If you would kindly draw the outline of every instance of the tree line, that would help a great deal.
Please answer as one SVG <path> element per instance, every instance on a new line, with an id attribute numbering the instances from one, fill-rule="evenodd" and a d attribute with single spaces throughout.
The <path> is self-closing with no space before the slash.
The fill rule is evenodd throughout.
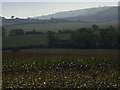
<path id="1" fill-rule="evenodd" d="M 54 33 L 50 32 L 52 33 L 48 33 L 48 36 L 49 46 L 53 48 L 75 48 L 86 49 L 99 48 L 114 49 L 112 48 L 116 49 L 115 48 L 117 49 L 119 47 L 119 43 L 120 37 L 117 30 L 113 27 L 112 26 L 104 29 L 103 28 L 96 32 L 96 31 L 86 28 L 77 29 L 77 30 L 72 32 L 70 38 L 72 39 L 68 40 L 61 40 L 57 37 L 56 37 Z"/>
<path id="2" fill-rule="evenodd" d="M 70 30 L 60 30 L 57 32 L 55 32 L 49 31 L 45 33 L 36 31 L 35 28 L 33 31 L 29 31 L 23 32 L 25 31 L 21 29 L 11 30 L 10 36 L 11 34 L 11 36 L 16 35 L 21 35 L 28 34 L 26 35 L 33 34 L 47 34 L 47 37 L 48 45 L 45 46 L 43 45 L 38 48 L 71 48 L 88 49 L 94 49 L 98 48 L 109 49 L 115 49 L 119 48 L 120 44 L 119 46 L 120 36 L 118 30 L 112 26 L 110 26 L 106 28 L 101 28 L 96 25 L 92 25 L 92 27 L 90 28 L 81 28 L 74 31 Z M 70 38 L 69 40 L 63 39 L 65 40 L 61 40 L 58 36 L 57 38 L 56 34 L 67 34 L 69 33 L 70 34 Z M 3 37 L 5 34 L 5 30 L 3 27 Z M 32 46 L 32 48 L 36 47 L 37 46 Z"/>
<path id="3" fill-rule="evenodd" d="M 71 30 L 65 30 L 61 31 L 63 30 L 58 30 L 58 32 L 49 31 L 45 32 L 36 31 L 36 29 L 34 29 L 31 31 L 25 31 L 22 29 L 12 29 L 14 30 L 10 30 L 9 36 L 13 36 L 24 35 L 34 35 L 39 34 L 37 35 L 41 34 L 45 34 L 51 32 L 57 34 L 66 34 L 74 32 Z M 5 30 L 4 26 L 2 29 L 2 33 L 3 37 L 7 35 L 5 31 Z"/>

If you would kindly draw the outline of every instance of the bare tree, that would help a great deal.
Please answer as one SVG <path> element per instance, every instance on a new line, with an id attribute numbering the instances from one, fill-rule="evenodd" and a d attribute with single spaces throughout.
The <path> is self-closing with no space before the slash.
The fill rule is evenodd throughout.
<path id="1" fill-rule="evenodd" d="M 15 16 L 11 16 L 11 17 L 13 20 Z"/>

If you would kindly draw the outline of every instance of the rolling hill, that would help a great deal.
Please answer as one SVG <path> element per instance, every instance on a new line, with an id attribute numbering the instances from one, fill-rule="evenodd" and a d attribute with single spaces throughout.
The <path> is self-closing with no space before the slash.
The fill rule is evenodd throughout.
<path id="1" fill-rule="evenodd" d="M 118 17 L 118 7 L 116 6 L 117 7 L 113 6 L 108 6 L 110 7 L 104 7 L 90 8 L 86 9 L 74 10 L 70 11 L 60 12 L 57 13 L 44 16 L 40 16 L 34 17 L 30 19 L 3 19 L 2 22 L 3 26 L 14 25 L 29 24 L 37 24 L 52 23 L 57 23 L 72 22 L 93 22 L 97 23 L 98 22 L 102 22 L 117 21 Z"/>
<path id="2" fill-rule="evenodd" d="M 2 24 L 5 28 L 7 33 L 8 31 L 15 29 L 23 29 L 25 31 L 33 31 L 31 30 L 36 29 L 38 31 L 45 32 L 49 31 L 53 31 L 57 32 L 59 30 L 75 30 L 79 28 L 86 27 L 90 27 L 94 24 L 95 24 L 101 27 L 106 27 L 112 25 L 116 27 L 117 27 L 118 23 L 118 7 L 112 6 L 108 7 L 91 8 L 78 10 L 67 11 L 65 12 L 59 12 L 55 14 L 44 16 L 44 18 L 42 18 L 43 16 L 36 17 L 31 19 L 7 19 L 3 18 L 2 20 Z"/>
<path id="3" fill-rule="evenodd" d="M 98 12 L 105 11 L 111 8 L 112 7 L 98 7 L 100 8 L 97 7 L 95 8 L 91 8 L 76 10 L 66 11 L 62 12 L 58 12 L 54 14 L 47 15 L 43 16 L 38 16 L 34 18 L 40 19 L 44 19 L 57 18 L 66 18 L 71 17 L 84 16 L 88 16 L 97 14 Z"/>
<path id="4" fill-rule="evenodd" d="M 59 12 L 57 13 L 44 16 L 35 17 L 38 19 L 50 19 L 52 18 L 59 19 L 57 18 L 62 19 L 73 21 L 79 21 L 83 22 L 81 21 L 86 22 L 100 22 L 104 21 L 103 22 L 107 21 L 116 20 L 118 19 L 118 7 L 113 6 L 111 7 L 106 7 L 92 8 L 77 10 L 68 11 L 64 12 Z"/>
<path id="5" fill-rule="evenodd" d="M 117 20 L 118 18 L 118 8 L 116 7 L 111 7 L 107 8 L 105 11 L 105 9 L 96 13 L 96 14 L 87 15 L 86 17 L 86 15 L 82 16 L 70 17 L 66 19 L 68 20 L 75 21 L 79 21 L 83 22 L 81 21 L 86 22 L 103 22 Z M 99 10 L 99 9 L 98 8 L 98 10 Z"/>

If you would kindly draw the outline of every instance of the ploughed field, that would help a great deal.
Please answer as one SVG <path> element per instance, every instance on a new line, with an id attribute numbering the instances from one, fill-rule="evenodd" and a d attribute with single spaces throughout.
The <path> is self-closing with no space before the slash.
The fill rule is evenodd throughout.
<path id="1" fill-rule="evenodd" d="M 60 51 L 56 49 L 57 50 L 51 50 L 52 54 L 48 49 L 48 52 L 44 51 L 44 49 L 41 53 L 40 51 L 38 52 L 33 50 L 33 52 L 28 50 L 28 51 L 15 52 L 7 51 L 3 51 L 3 56 L 2 67 L 3 71 L 2 76 L 3 74 L 2 81 L 3 79 L 2 87 L 5 88 L 120 88 L 120 62 L 118 56 L 114 54 L 110 53 L 110 50 L 104 50 L 104 52 L 98 50 L 94 51 L 86 50 L 86 54 L 84 50 L 79 51 L 79 53 L 67 53 L 69 52 L 63 53 L 59 53 Z M 104 53 L 105 51 L 109 53 L 108 54 Z M 83 52 L 85 54 L 80 54 Z M 56 53 L 53 52 L 57 51 L 56 52 Z"/>

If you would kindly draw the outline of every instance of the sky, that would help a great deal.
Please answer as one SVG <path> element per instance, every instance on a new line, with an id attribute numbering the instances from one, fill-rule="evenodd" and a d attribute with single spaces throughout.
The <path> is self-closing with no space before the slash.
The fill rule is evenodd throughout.
<path id="1" fill-rule="evenodd" d="M 28 3 L 28 0 L 26 0 L 23 1 L 26 1 L 27 2 L 22 2 L 23 0 L 20 0 L 22 1 L 16 0 L 16 3 L 15 0 L 9 0 L 9 3 L 8 0 L 2 0 L 2 16 L 7 17 L 5 18 L 10 18 L 13 14 L 15 17 L 24 18 L 38 16 L 44 15 L 53 14 L 57 12 L 66 11 L 75 10 L 89 8 L 103 6 L 117 6 L 118 4 L 117 0 L 114 2 L 111 0 L 111 2 L 94 2 L 91 0 L 91 2 L 87 2 L 88 1 L 86 0 L 86 2 L 82 2 L 82 1 L 80 2 L 32 2 L 33 0 L 30 0 L 29 1 Z M 36 1 L 38 0 L 35 0 L 33 1 Z"/>
<path id="2" fill-rule="evenodd" d="M 119 0 L 0 0 L 3 2 L 119 2 Z"/>

